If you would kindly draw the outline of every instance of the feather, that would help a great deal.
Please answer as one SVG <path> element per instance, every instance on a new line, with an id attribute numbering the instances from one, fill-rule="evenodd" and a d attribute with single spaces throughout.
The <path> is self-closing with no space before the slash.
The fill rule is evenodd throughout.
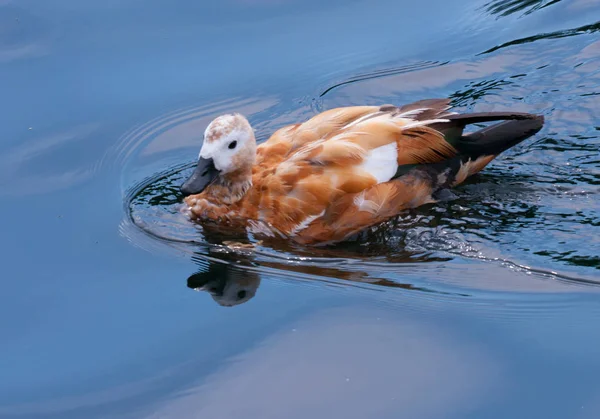
<path id="1" fill-rule="evenodd" d="M 453 157 L 457 154 L 457 150 L 445 140 L 444 136 L 439 132 L 426 126 L 420 126 L 402 130 L 402 135 L 398 140 L 398 165 L 433 163 L 438 162 Z"/>
<path id="2" fill-rule="evenodd" d="M 311 161 L 317 162 L 323 164 L 346 165 L 358 164 L 362 162 L 367 153 L 367 151 L 359 145 L 345 140 L 336 139 L 324 142 L 320 148 L 318 153 L 311 157 Z"/>
<path id="3" fill-rule="evenodd" d="M 299 126 L 298 131 L 311 131 L 317 133 L 320 138 L 331 132 L 336 131 L 347 125 L 353 121 L 364 116 L 376 112 L 380 109 L 375 106 L 355 106 L 351 107 L 335 108 L 321 113 L 311 118 Z"/>

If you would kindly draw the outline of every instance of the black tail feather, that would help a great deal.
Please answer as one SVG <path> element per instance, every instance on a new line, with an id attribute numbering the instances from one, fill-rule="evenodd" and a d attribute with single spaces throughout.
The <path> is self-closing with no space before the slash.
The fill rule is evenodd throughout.
<path id="1" fill-rule="evenodd" d="M 505 121 L 462 136 L 456 145 L 458 151 L 461 154 L 474 158 L 484 155 L 497 155 L 537 133 L 542 128 L 544 121 L 543 116 L 528 114 L 510 114 L 513 118 Z M 478 122 L 486 122 L 498 119 L 489 119 L 486 115 L 482 114 L 475 117 Z M 506 113 L 503 119 L 508 119 Z"/>

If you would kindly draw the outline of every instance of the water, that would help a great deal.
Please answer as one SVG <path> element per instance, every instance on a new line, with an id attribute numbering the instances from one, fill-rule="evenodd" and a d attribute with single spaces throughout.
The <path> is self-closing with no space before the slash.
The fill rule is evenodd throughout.
<path id="1" fill-rule="evenodd" d="M 76 1 L 0 0 L 0 193 L 3 235 L 0 310 L 0 418 L 278 418 L 282 417 L 413 418 L 596 418 L 600 413 L 599 359 L 600 265 L 600 5 L 593 0 L 400 2 L 388 0 L 369 1 L 229 0 L 218 2 L 147 0 Z M 189 171 L 207 123 L 218 114 L 235 110 L 248 115 L 262 142 L 273 130 L 335 106 L 407 102 L 432 97 L 451 97 L 459 111 L 515 110 L 545 114 L 546 124 L 540 133 L 502 155 L 480 175 L 455 190 L 446 202 L 408 212 L 350 242 L 318 250 L 201 230 L 179 214 L 177 186 Z"/>

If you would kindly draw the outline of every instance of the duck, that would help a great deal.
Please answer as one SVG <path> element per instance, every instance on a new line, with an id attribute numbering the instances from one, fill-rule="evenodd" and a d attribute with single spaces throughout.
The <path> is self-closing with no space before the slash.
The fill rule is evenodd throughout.
<path id="1" fill-rule="evenodd" d="M 537 133 L 544 125 L 543 115 L 520 112 L 496 112 L 462 113 L 453 112 L 450 99 L 426 99 L 399 106 L 389 104 L 339 107 L 323 111 L 304 121 L 285 126 L 277 130 L 258 146 L 253 128 L 246 117 L 238 113 L 220 115 L 210 122 L 204 131 L 203 142 L 193 171 L 180 187 L 186 212 L 191 221 L 243 229 L 254 235 L 288 240 L 301 245 L 316 246 L 338 243 L 397 216 L 403 211 L 438 202 L 444 193 L 478 173 L 503 152 Z M 493 123 L 477 127 L 473 132 L 465 132 L 468 125 Z"/>

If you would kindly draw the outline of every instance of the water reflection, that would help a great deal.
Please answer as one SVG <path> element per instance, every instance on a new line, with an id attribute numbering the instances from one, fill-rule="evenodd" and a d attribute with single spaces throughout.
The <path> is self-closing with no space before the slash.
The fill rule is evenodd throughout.
<path id="1" fill-rule="evenodd" d="M 254 253 L 254 245 L 226 241 L 225 243 L 214 247 L 209 247 L 208 256 L 204 253 L 195 253 L 191 259 L 199 266 L 199 270 L 187 278 L 187 287 L 197 291 L 208 293 L 217 304 L 226 307 L 232 307 L 245 303 L 254 298 L 261 283 L 261 272 L 266 269 L 270 272 L 279 272 L 280 279 L 294 279 L 300 281 L 316 281 L 323 284 L 359 287 L 364 286 L 375 286 L 393 289 L 401 289 L 461 297 L 469 297 L 468 293 L 452 292 L 446 292 L 389 279 L 378 277 L 364 270 L 347 270 L 313 264 L 303 264 L 292 261 L 260 260 Z M 350 257 L 351 253 L 345 253 L 345 257 Z"/>

